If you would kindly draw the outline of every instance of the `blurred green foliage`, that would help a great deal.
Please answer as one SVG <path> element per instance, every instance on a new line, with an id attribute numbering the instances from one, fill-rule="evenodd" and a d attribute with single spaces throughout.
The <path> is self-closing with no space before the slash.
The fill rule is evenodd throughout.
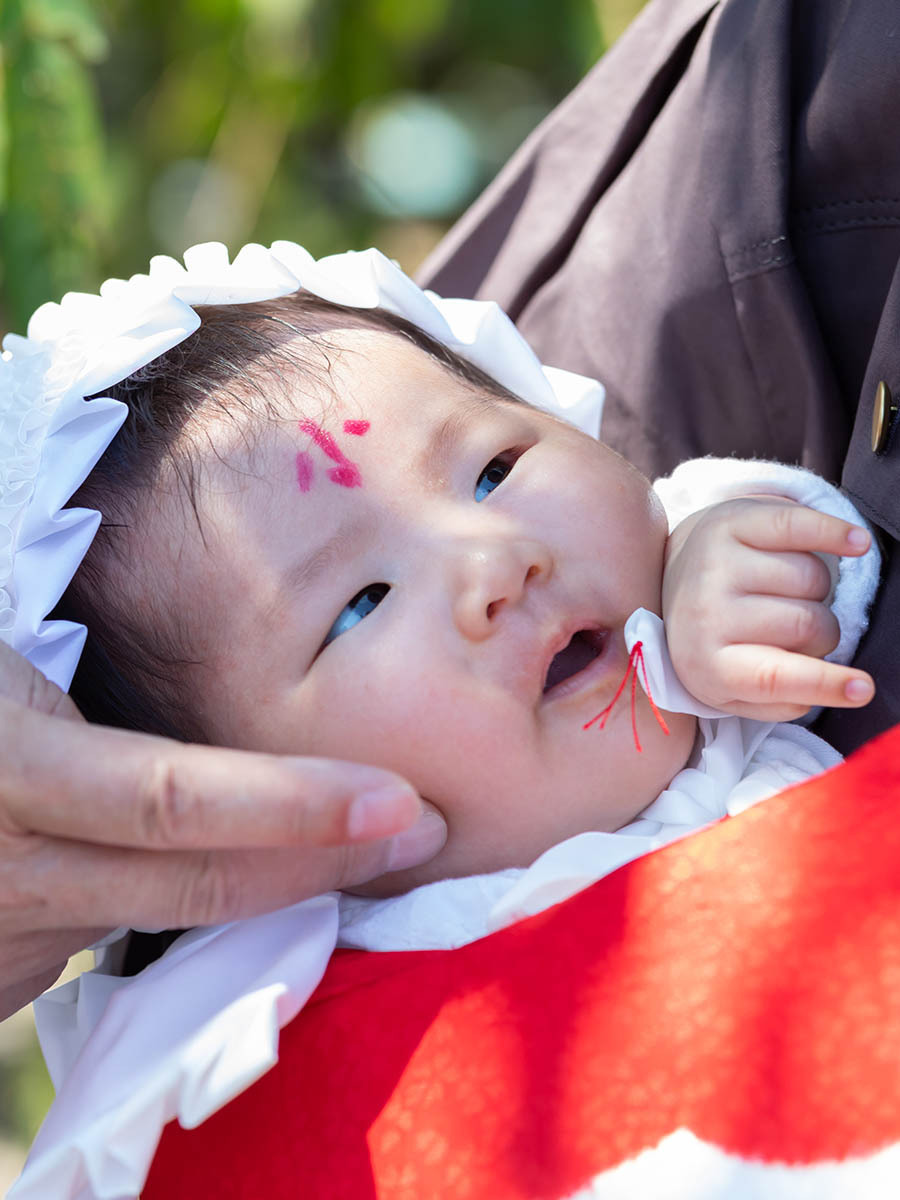
<path id="1" fill-rule="evenodd" d="M 105 276 L 141 270 L 153 252 L 177 253 L 191 242 L 215 237 L 233 245 L 288 236 L 304 243 L 315 255 L 376 243 L 411 268 L 544 114 L 571 88 L 601 53 L 606 28 L 615 33 L 642 0 L 187 0 L 168 6 L 154 0 L 0 0 L 0 327 L 21 330 L 34 306 L 73 287 L 92 291 Z"/>
<path id="2" fill-rule="evenodd" d="M 0 10 L 0 37 L 2 41 L 2 107 L 0 111 L 0 252 L 5 307 L 20 320 L 38 302 L 49 297 L 58 286 L 76 280 L 97 257 L 106 208 L 102 183 L 103 137 L 87 65 L 106 53 L 107 42 L 86 0 L 3 0 Z"/>
<path id="3" fill-rule="evenodd" d="M 26 1145 L 31 1141 L 53 1098 L 53 1088 L 36 1039 L 30 1039 L 17 1046 L 13 1051 L 0 1057 L 0 1096 L 9 1098 L 0 1107 L 0 1129 L 5 1137 Z"/>

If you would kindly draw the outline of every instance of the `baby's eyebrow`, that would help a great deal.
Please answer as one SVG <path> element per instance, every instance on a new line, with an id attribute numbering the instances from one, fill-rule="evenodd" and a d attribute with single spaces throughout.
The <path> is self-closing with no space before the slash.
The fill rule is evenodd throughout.
<path id="1" fill-rule="evenodd" d="M 321 578 L 350 556 L 359 546 L 367 531 L 368 524 L 354 521 L 344 524 L 327 540 L 286 569 L 277 582 L 273 599 L 262 610 L 259 617 L 265 626 L 273 626 L 279 613 L 283 611 L 284 599 L 286 595 L 298 597 L 312 589 Z"/>
<path id="2" fill-rule="evenodd" d="M 435 430 L 428 440 L 420 456 L 418 467 L 421 474 L 426 479 L 441 474 L 444 466 L 453 456 L 459 444 L 470 429 L 473 418 L 479 415 L 489 415 L 502 406 L 502 402 L 498 398 L 488 395 L 479 394 L 461 402 Z"/>

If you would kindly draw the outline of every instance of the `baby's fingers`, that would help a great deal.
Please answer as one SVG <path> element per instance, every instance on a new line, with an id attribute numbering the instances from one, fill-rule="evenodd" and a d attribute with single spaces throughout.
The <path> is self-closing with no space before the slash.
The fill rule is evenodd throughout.
<path id="1" fill-rule="evenodd" d="M 819 658 L 823 658 L 837 647 L 840 639 L 840 626 L 833 612 L 826 604 L 785 596 L 753 595 L 740 597 L 733 601 L 723 619 L 722 642 L 738 645 L 743 643 L 762 644 Z"/>
<path id="2" fill-rule="evenodd" d="M 773 552 L 747 548 L 743 552 L 744 556 L 734 574 L 735 588 L 752 598 L 756 595 L 767 595 L 775 597 L 790 597 L 812 601 L 824 601 L 832 589 L 832 578 L 828 567 L 818 554 L 789 551 Z M 767 638 L 763 637 L 758 640 L 765 642 Z M 750 638 L 733 640 L 755 640 Z"/>
<path id="3" fill-rule="evenodd" d="M 801 505 L 777 499 L 770 501 L 759 499 L 743 508 L 736 520 L 734 532 L 738 539 L 748 546 L 767 551 L 811 551 L 838 555 L 860 556 L 868 550 L 872 539 L 866 530 L 841 519 Z"/>
<path id="4" fill-rule="evenodd" d="M 860 707 L 869 702 L 874 694 L 874 683 L 867 673 L 848 667 L 767 645 L 742 644 L 725 647 L 718 653 L 718 671 L 723 688 L 734 698 L 726 707 L 734 714 L 766 720 L 792 720 L 814 706 Z"/>

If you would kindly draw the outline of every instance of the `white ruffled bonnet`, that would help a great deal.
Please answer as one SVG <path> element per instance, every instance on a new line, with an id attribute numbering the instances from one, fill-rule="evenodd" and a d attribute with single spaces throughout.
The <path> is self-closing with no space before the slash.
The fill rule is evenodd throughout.
<path id="1" fill-rule="evenodd" d="M 184 265 L 164 255 L 152 258 L 148 273 L 104 282 L 98 295 L 72 293 L 35 311 L 25 337 L 7 335 L 0 360 L 0 637 L 65 690 L 69 686 L 87 633 L 82 626 L 46 619 L 83 559 L 100 523 L 100 514 L 90 510 L 64 508 L 126 419 L 126 405 L 109 398 L 86 400 L 125 378 L 189 336 L 201 324 L 195 306 L 245 303 L 279 297 L 303 288 L 327 300 L 355 307 L 381 307 L 408 319 L 492 375 L 508 389 L 534 405 L 564 417 L 592 436 L 598 435 L 604 389 L 595 381 L 542 365 L 502 311 L 493 303 L 442 299 L 417 287 L 396 265 L 375 250 L 339 254 L 316 260 L 295 242 L 278 241 L 269 248 L 249 243 L 230 261 L 224 244 L 204 243 L 184 252 Z"/>

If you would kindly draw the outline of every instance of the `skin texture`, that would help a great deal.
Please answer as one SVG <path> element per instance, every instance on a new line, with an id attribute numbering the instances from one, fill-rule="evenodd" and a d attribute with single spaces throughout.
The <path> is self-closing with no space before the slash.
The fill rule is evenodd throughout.
<path id="1" fill-rule="evenodd" d="M 189 640 L 204 661 L 189 680 L 205 728 L 214 742 L 274 753 L 336 755 L 396 770 L 436 807 L 448 822 L 447 843 L 431 863 L 386 877 L 377 890 L 392 891 L 441 877 L 527 864 L 549 846 L 578 831 L 619 829 L 652 800 L 684 764 L 694 741 L 695 719 L 673 715 L 665 737 L 639 688 L 636 713 L 644 752 L 634 750 L 629 703 L 620 701 L 602 732 L 581 727 L 611 700 L 627 666 L 623 624 L 638 605 L 658 612 L 666 536 L 665 517 L 645 478 L 601 443 L 530 407 L 484 398 L 414 346 L 389 334 L 349 329 L 329 336 L 330 386 L 312 412 L 309 380 L 298 386 L 293 419 L 262 427 L 251 438 L 213 429 L 203 464 L 199 527 L 178 525 L 176 500 L 164 501 L 140 531 L 142 553 L 164 605 L 177 604 Z M 545 696 L 543 689 L 551 659 L 577 631 L 602 630 L 604 649 L 589 672 Z M 325 645 L 327 635 L 351 598 L 373 583 L 391 586 L 379 605 Z M 479 500 L 474 495 L 485 470 L 496 459 L 507 474 Z M 353 477 L 334 478 L 335 448 L 353 462 Z M 348 436 L 345 421 L 369 421 L 365 436 Z M 297 454 L 310 456 L 300 482 Z"/>
<path id="2" fill-rule="evenodd" d="M 442 845 L 443 824 L 398 777 L 355 764 L 278 758 L 191 746 L 85 724 L 70 699 L 0 642 L 0 1020 L 50 986 L 71 954 L 119 924 L 179 927 L 227 920 L 281 906 L 334 887 L 350 886 L 385 871 L 393 861 L 420 861 Z"/>

